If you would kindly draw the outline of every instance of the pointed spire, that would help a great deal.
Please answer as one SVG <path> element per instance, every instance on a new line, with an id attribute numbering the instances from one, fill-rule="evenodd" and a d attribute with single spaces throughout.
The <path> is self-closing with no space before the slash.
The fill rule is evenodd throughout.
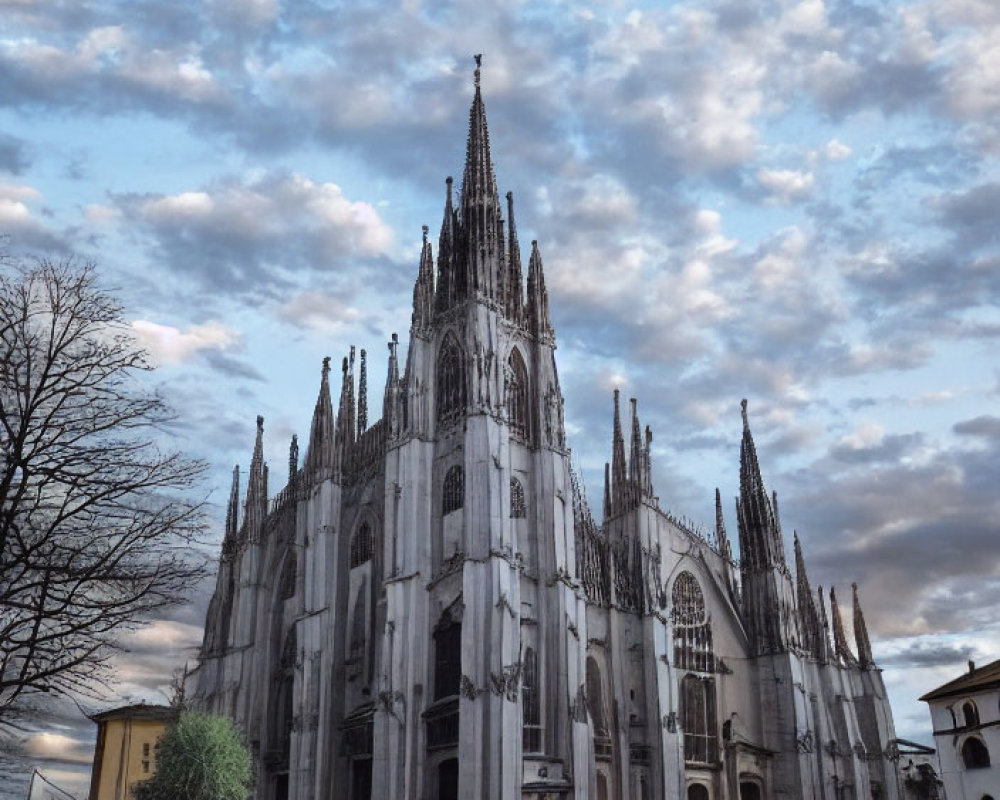
<path id="1" fill-rule="evenodd" d="M 505 289 L 506 315 L 514 324 L 522 324 L 524 315 L 523 302 L 522 268 L 520 251 L 515 222 L 513 192 L 507 192 L 508 236 L 508 256 L 507 285 Z"/>
<path id="2" fill-rule="evenodd" d="M 444 311 L 452 307 L 460 296 L 464 296 L 465 281 L 464 274 L 458 276 L 457 261 L 457 216 L 453 204 L 453 178 L 449 175 L 446 179 L 446 200 L 439 240 L 438 257 L 438 268 L 435 298 L 435 310 Z"/>
<path id="3" fill-rule="evenodd" d="M 610 464 L 606 461 L 604 472 L 604 489 L 603 512 L 603 521 L 608 519 L 612 516 L 611 493 Z"/>
<path id="4" fill-rule="evenodd" d="M 864 617 L 859 598 L 857 583 L 852 583 L 853 597 L 853 617 L 855 638 L 858 654 L 858 661 L 861 668 L 865 669 L 874 666 L 871 645 Z"/>
<path id="5" fill-rule="evenodd" d="M 833 626 L 835 655 L 840 659 L 842 665 L 851 667 L 858 665 L 857 660 L 851 651 L 848 644 L 842 619 L 836 597 L 835 589 L 831 586 L 830 593 L 830 601 L 832 622 Z"/>
<path id="6" fill-rule="evenodd" d="M 776 515 L 762 478 L 755 446 L 748 422 L 747 401 L 743 398 L 741 405 L 743 428 L 740 461 L 740 495 L 738 517 L 740 532 L 741 560 L 754 568 L 767 568 L 785 564 L 784 551 Z"/>
<path id="7" fill-rule="evenodd" d="M 299 448 L 296 434 L 292 434 L 289 449 L 289 458 L 288 483 L 290 486 L 297 474 L 298 470 Z"/>
<path id="8" fill-rule="evenodd" d="M 223 555 L 228 555 L 235 548 L 239 530 L 239 491 L 240 483 L 239 466 L 237 463 L 234 468 L 230 495 L 227 508 L 226 524 L 223 547 Z"/>
<path id="9" fill-rule="evenodd" d="M 494 284 L 502 266 L 499 262 L 503 247 L 502 237 L 498 237 L 501 214 L 494 170 L 492 162 L 485 110 L 480 89 L 481 55 L 476 55 L 475 92 L 470 110 L 468 139 L 461 195 L 460 217 L 464 242 L 467 272 L 470 286 L 481 295 L 492 297 L 498 292 Z"/>
<path id="10" fill-rule="evenodd" d="M 717 486 L 715 490 L 716 520 L 715 534 L 717 550 L 728 560 L 732 560 L 731 546 L 725 524 L 721 500 L 721 495 Z"/>
<path id="11" fill-rule="evenodd" d="M 612 514 L 619 514 L 624 508 L 624 496 L 627 477 L 623 435 L 622 431 L 619 400 L 620 396 L 619 389 L 615 388 L 613 395 L 614 408 L 613 423 L 613 442 L 611 472 L 611 508 Z"/>
<path id="12" fill-rule="evenodd" d="M 643 459 L 641 433 L 641 428 L 637 413 L 637 398 L 630 398 L 631 428 L 629 459 L 629 479 L 627 487 L 628 502 L 630 506 L 641 496 L 641 489 L 643 482 Z"/>
<path id="13" fill-rule="evenodd" d="M 793 532 L 793 539 L 796 569 L 796 602 L 800 617 L 803 640 L 802 644 L 813 656 L 821 660 L 825 660 L 827 655 L 821 620 L 817 611 L 806 571 L 801 544 L 797 532 Z"/>
<path id="14" fill-rule="evenodd" d="M 394 332 L 391 336 L 391 340 L 387 343 L 389 354 L 386 383 L 383 401 L 383 413 L 382 418 L 385 422 L 387 433 L 391 438 L 399 433 L 400 423 L 398 410 L 399 404 L 400 383 L 398 365 L 398 335 Z"/>
<path id="15" fill-rule="evenodd" d="M 425 225 L 422 228 L 423 240 L 418 275 L 414 286 L 413 297 L 413 307 L 411 323 L 415 332 L 425 331 L 430 325 L 433 313 L 434 301 L 433 255 L 428 238 L 429 227 Z"/>
<path id="16" fill-rule="evenodd" d="M 527 283 L 527 308 L 526 312 L 530 331 L 536 338 L 549 338 L 552 334 L 548 306 L 548 299 L 545 284 L 542 260 L 538 247 L 537 240 L 532 240 L 532 246 Z"/>
<path id="17" fill-rule="evenodd" d="M 652 481 L 651 448 L 653 437 L 652 429 L 647 425 L 645 429 L 644 464 L 644 470 L 645 480 L 643 486 L 643 491 L 646 496 L 651 499 L 655 499 Z"/>
<path id="18" fill-rule="evenodd" d="M 259 534 L 265 518 L 267 509 L 267 468 L 264 462 L 263 453 L 263 429 L 264 418 L 258 414 L 256 436 L 254 449 L 250 467 L 244 513 L 244 524 L 251 539 L 255 539 Z"/>
<path id="19" fill-rule="evenodd" d="M 321 382 L 312 420 L 309 441 L 304 462 L 303 471 L 312 474 L 323 473 L 332 468 L 334 463 L 334 421 L 329 381 L 330 365 L 330 358 L 325 356 L 322 363 Z"/>
<path id="20" fill-rule="evenodd" d="M 362 348 L 360 352 L 360 368 L 358 398 L 358 409 L 357 413 L 358 425 L 358 435 L 367 430 L 368 424 L 367 380 L 367 363 L 366 350 Z"/>
<path id="21" fill-rule="evenodd" d="M 827 613 L 823 586 L 817 587 L 817 603 L 821 628 L 820 633 L 822 639 L 821 644 L 821 654 L 820 659 L 822 663 L 826 663 L 831 655 L 832 651 L 830 644 L 830 625 Z"/>

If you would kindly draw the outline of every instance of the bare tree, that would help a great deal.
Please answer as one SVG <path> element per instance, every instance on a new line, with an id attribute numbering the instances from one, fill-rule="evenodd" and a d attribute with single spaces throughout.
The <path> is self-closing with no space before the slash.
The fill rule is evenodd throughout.
<path id="1" fill-rule="evenodd" d="M 188 499 L 203 471 L 203 464 L 157 446 L 172 415 L 161 396 L 143 389 L 139 377 L 151 367 L 123 319 L 121 304 L 96 285 L 94 266 L 69 260 L 25 265 L 0 261 L 0 654 L 0 721 L 11 714 L 17 703 L 38 692 L 93 694 L 108 676 L 108 660 L 121 633 L 169 605 L 180 603 L 203 572 L 203 561 L 190 545 L 202 522 L 202 503 Z"/>

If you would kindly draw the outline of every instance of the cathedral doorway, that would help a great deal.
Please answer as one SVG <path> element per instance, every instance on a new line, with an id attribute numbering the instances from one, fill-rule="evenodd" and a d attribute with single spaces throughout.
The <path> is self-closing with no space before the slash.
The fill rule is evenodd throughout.
<path id="1" fill-rule="evenodd" d="M 438 800 L 458 800 L 459 774 L 457 758 L 451 758 L 441 762 L 438 767 L 437 773 L 438 793 Z"/>
<path id="2" fill-rule="evenodd" d="M 707 788 L 702 784 L 693 784 L 688 787 L 687 796 L 687 800 L 709 800 L 709 793 Z"/>
<path id="3" fill-rule="evenodd" d="M 351 800 L 370 800 L 372 789 L 372 762 L 370 758 L 360 758 L 351 760 L 351 792 L 350 796 Z"/>
<path id="4" fill-rule="evenodd" d="M 760 787 L 756 782 L 740 782 L 739 794 L 740 800 L 761 800 L 762 797 Z"/>
<path id="5" fill-rule="evenodd" d="M 274 800 L 288 800 L 289 792 L 289 781 L 287 773 L 283 773 L 275 776 L 275 784 Z"/>

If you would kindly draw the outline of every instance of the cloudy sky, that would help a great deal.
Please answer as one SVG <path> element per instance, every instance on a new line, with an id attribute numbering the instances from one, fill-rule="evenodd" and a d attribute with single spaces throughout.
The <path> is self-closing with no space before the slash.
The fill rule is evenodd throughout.
<path id="1" fill-rule="evenodd" d="M 801 535 L 812 581 L 847 592 L 857 580 L 903 738 L 929 739 L 929 716 L 916 697 L 976 661 L 1000 658 L 997 615 L 1000 586 L 1000 368 L 993 356 L 999 335 L 1000 245 L 1000 5 L 990 0 L 689 0 L 685 2 L 369 2 L 0 0 L 0 228 L 8 251 L 91 257 L 125 302 L 137 335 L 162 367 L 156 375 L 181 415 L 179 447 L 210 459 L 213 500 L 223 505 L 232 464 L 249 462 L 256 413 L 265 415 L 273 491 L 282 486 L 290 434 L 306 435 L 323 355 L 339 358 L 351 343 L 370 349 L 372 375 L 383 375 L 385 343 L 394 330 L 406 341 L 423 223 L 438 232 L 447 174 L 461 175 L 474 53 L 484 53 L 483 85 L 500 188 L 516 194 L 521 242 L 538 238 L 545 263 L 571 444 L 594 501 L 610 446 L 611 389 L 619 385 L 654 430 L 655 483 L 662 505 L 695 521 L 712 522 L 714 486 L 730 499 L 738 491 L 739 400 L 747 396 L 767 484 L 779 493 L 785 530 Z M 200 638 L 205 598 L 132 638 L 116 694 L 153 700 Z M 73 709 L 53 715 L 28 742 L 34 762 L 63 773 L 73 766 L 43 760 L 54 754 L 88 760 L 94 727 Z"/>

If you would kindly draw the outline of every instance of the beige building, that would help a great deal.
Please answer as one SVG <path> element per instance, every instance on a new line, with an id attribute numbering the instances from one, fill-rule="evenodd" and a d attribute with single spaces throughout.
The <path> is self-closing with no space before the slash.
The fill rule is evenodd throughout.
<path id="1" fill-rule="evenodd" d="M 436 259 L 425 226 L 406 351 L 392 335 L 379 420 L 369 424 L 367 353 L 343 358 L 339 403 L 332 401 L 329 358 L 324 363 L 306 455 L 300 466 L 296 439 L 290 447 L 287 486 L 271 497 L 263 450 L 263 419 L 258 426 L 245 500 L 235 478 L 217 580 L 189 700 L 199 709 L 230 715 L 244 732 L 256 760 L 256 800 L 899 800 L 902 793 L 892 716 L 855 590 L 852 646 L 835 595 L 811 587 L 798 540 L 789 558 L 775 496 L 766 490 L 744 403 L 742 423 L 734 401 L 734 438 L 742 438 L 735 517 L 740 557 L 737 561 L 718 494 L 716 530 L 705 536 L 662 505 L 653 484 L 651 431 L 640 424 L 636 402 L 609 398 L 610 444 L 600 523 L 596 522 L 571 464 L 542 257 L 535 241 L 523 272 L 511 193 L 500 203 L 477 68 L 460 194 L 448 177 Z"/>
<path id="2" fill-rule="evenodd" d="M 941 776 L 947 800 L 1000 800 L 1000 659 L 977 669 L 971 660 L 967 673 L 924 695 L 921 699 L 929 704 L 934 734 L 940 761 Z"/>
<path id="3" fill-rule="evenodd" d="M 176 711 L 169 707 L 156 705 L 136 704 L 105 711 L 89 717 L 98 725 L 97 737 L 89 800 L 130 800 L 132 786 L 149 778 L 156 772 L 156 745 L 166 728 L 173 721 Z"/>

